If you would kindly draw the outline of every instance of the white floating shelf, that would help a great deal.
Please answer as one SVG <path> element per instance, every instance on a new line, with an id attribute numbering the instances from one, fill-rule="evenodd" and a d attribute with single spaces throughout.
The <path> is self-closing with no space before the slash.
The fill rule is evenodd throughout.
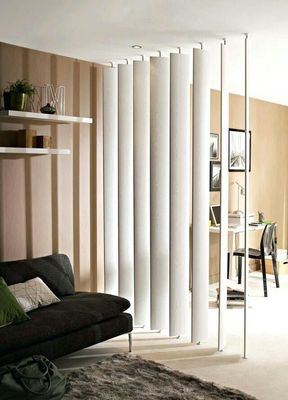
<path id="1" fill-rule="evenodd" d="M 28 112 L 9 110 L 0 110 L 0 122 L 21 123 L 27 123 L 31 122 L 33 124 L 63 124 L 76 123 L 93 124 L 93 118 L 83 117 L 69 116 L 65 115 L 49 114 L 38 113 L 32 112 Z"/>
<path id="2" fill-rule="evenodd" d="M 12 154 L 33 155 L 69 155 L 71 150 L 67 149 L 56 149 L 28 148 L 8 147 L 0 147 L 0 154 Z"/>

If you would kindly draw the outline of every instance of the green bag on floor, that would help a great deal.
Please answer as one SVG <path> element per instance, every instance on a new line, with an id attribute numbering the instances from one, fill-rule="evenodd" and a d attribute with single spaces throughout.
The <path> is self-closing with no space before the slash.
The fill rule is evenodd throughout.
<path id="1" fill-rule="evenodd" d="M 61 400 L 66 391 L 66 379 L 64 375 L 62 375 L 55 365 L 45 357 L 40 355 L 38 355 L 23 359 L 17 364 L 11 364 L 1 367 L 0 368 L 0 399 L 3 400 L 32 400 L 36 399 L 51 400 Z"/>

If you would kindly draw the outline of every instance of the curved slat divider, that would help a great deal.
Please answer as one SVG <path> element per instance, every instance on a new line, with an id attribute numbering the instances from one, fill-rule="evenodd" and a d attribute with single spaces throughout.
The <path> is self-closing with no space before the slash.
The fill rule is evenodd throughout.
<path id="1" fill-rule="evenodd" d="M 134 118 L 134 232 L 135 298 L 135 325 L 144 325 L 146 329 L 150 329 L 151 325 L 150 300 L 150 63 L 147 61 L 133 61 L 133 96 Z"/>
<path id="2" fill-rule="evenodd" d="M 209 191 L 209 150 L 210 128 L 210 93 L 209 70 L 209 61 L 207 51 L 194 48 L 193 53 L 193 167 L 192 222 L 192 284 L 192 342 L 200 343 L 207 340 L 208 336 L 208 304 L 209 282 L 209 204 L 210 200 Z"/>
<path id="3" fill-rule="evenodd" d="M 191 333 L 191 322 L 189 310 L 189 300 L 190 296 L 189 287 L 189 205 L 190 151 L 190 82 L 191 69 L 190 56 L 185 54 L 170 54 L 170 88 L 171 92 L 170 99 L 170 119 L 171 125 L 170 129 L 171 147 L 170 153 L 171 173 L 171 190 L 170 194 L 171 206 L 170 215 L 171 219 L 170 226 L 170 334 L 190 337 Z"/>
<path id="4" fill-rule="evenodd" d="M 169 111 L 170 106 L 169 83 L 170 79 L 169 68 L 169 59 L 165 57 L 151 57 L 150 61 L 151 65 L 150 74 L 151 83 L 150 88 L 151 92 L 150 97 L 151 102 L 150 107 L 151 113 L 150 117 L 151 127 L 151 220 L 151 325 L 152 329 L 161 329 L 164 333 L 169 333 L 169 241 L 170 232 L 169 219 L 170 210 L 169 206 L 170 188 L 170 172 L 169 168 L 170 162 L 170 126 L 169 122 L 170 118 Z"/>

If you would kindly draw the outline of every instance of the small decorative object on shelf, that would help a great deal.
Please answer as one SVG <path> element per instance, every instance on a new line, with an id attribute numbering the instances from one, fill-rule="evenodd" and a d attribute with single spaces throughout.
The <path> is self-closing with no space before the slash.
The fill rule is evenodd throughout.
<path id="1" fill-rule="evenodd" d="M 56 112 L 56 108 L 50 105 L 50 103 L 47 103 L 46 105 L 40 108 L 41 113 L 48 114 L 55 114 Z"/>
<path id="2" fill-rule="evenodd" d="M 14 82 L 10 83 L 9 87 L 5 89 L 3 94 L 4 100 L 4 106 L 6 110 L 10 110 L 25 111 L 27 110 L 28 102 L 29 98 L 36 92 L 34 86 L 24 79 Z"/>
<path id="3" fill-rule="evenodd" d="M 47 135 L 39 135 L 35 137 L 35 141 L 36 143 L 35 147 L 38 148 L 44 148 L 48 149 L 52 148 L 52 137 Z"/>
<path id="4" fill-rule="evenodd" d="M 31 108 L 33 112 L 40 112 L 42 108 L 47 106 L 48 104 L 55 109 L 55 113 L 59 115 L 65 115 L 65 86 L 58 86 L 51 84 L 44 84 L 44 86 L 39 86 L 35 87 L 35 91 L 33 96 L 31 99 Z M 50 111 L 49 114 L 53 114 Z"/>
<path id="5" fill-rule="evenodd" d="M 264 223 L 265 218 L 264 213 L 265 212 L 258 211 L 258 219 L 259 223 Z"/>
<path id="6" fill-rule="evenodd" d="M 19 130 L 17 136 L 17 146 L 21 148 L 33 148 L 34 146 L 34 138 L 35 138 L 37 133 L 36 130 L 30 129 L 21 129 L 23 130 Z"/>

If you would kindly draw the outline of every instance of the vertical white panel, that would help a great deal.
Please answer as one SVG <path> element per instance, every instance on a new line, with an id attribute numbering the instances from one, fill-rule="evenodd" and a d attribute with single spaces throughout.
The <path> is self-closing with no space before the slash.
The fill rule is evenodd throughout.
<path id="1" fill-rule="evenodd" d="M 221 191 L 220 195 L 221 209 L 220 241 L 220 243 L 219 294 L 219 319 L 218 342 L 218 350 L 220 351 L 224 349 L 226 342 L 226 322 L 227 300 L 227 264 L 228 242 L 228 182 L 229 178 L 228 169 L 228 147 L 229 103 L 229 96 L 227 88 L 227 48 L 226 44 L 221 43 L 221 90 L 220 94 L 221 98 L 220 108 L 221 140 Z"/>
<path id="2" fill-rule="evenodd" d="M 189 195 L 190 159 L 190 69 L 190 56 L 183 54 L 171 54 L 170 59 L 170 124 L 170 135 L 171 139 L 170 159 L 171 163 L 170 214 L 171 221 L 170 234 L 170 335 L 182 335 L 187 337 L 191 335 L 191 322 L 189 310 L 189 300 L 190 296 L 189 287 Z"/>
<path id="3" fill-rule="evenodd" d="M 149 330 L 151 324 L 150 301 L 150 63 L 147 61 L 134 61 L 133 66 L 133 96 L 134 118 L 134 252 L 135 274 L 135 325 L 143 325 Z"/>
<path id="4" fill-rule="evenodd" d="M 118 294 L 118 79 L 117 68 L 107 68 L 104 70 L 103 95 L 103 118 L 104 140 L 104 244 L 105 272 L 104 276 L 105 282 L 105 292 L 112 294 Z"/>
<path id="5" fill-rule="evenodd" d="M 151 90 L 150 97 L 151 102 L 150 107 L 151 113 L 150 117 L 151 127 L 151 233 L 151 319 L 152 329 L 161 329 L 168 334 L 169 330 L 169 222 L 169 182 L 170 178 L 169 163 L 169 138 L 170 132 L 169 125 L 169 109 L 170 105 L 169 88 L 169 62 L 168 58 L 156 57 L 151 57 L 150 61 L 151 65 L 150 76 L 151 81 L 150 90 Z"/>
<path id="6" fill-rule="evenodd" d="M 119 186 L 119 295 L 126 298 L 132 303 L 129 312 L 133 314 L 134 310 L 134 246 L 133 193 L 133 70 L 132 65 L 118 65 L 118 144 Z"/>
<path id="7" fill-rule="evenodd" d="M 208 224 L 209 218 L 209 146 L 210 124 L 210 93 L 209 70 L 209 61 L 207 52 L 199 49 L 194 49 L 193 52 L 193 197 L 192 201 L 193 211 L 193 216 L 192 227 L 193 231 L 192 264 L 193 271 L 192 276 L 192 341 L 197 343 L 207 340 L 208 336 L 208 302 L 209 280 L 209 228 Z"/>

